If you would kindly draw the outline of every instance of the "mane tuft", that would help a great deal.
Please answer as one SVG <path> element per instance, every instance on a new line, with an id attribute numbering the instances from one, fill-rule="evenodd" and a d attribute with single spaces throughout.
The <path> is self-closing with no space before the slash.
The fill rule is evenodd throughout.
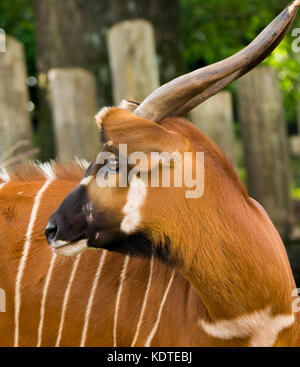
<path id="1" fill-rule="evenodd" d="M 82 168 L 84 171 L 87 170 L 90 164 L 90 162 L 84 159 L 81 159 L 77 157 L 76 158 L 75 156 L 74 163 L 78 165 L 78 167 Z"/>
<path id="2" fill-rule="evenodd" d="M 54 180 L 56 177 L 55 167 L 52 161 L 44 163 L 40 162 L 33 163 L 39 171 L 40 170 L 44 176 L 47 180 Z"/>
<path id="3" fill-rule="evenodd" d="M 53 180 L 55 179 L 69 181 L 80 181 L 85 171 L 89 164 L 88 161 L 79 159 L 75 159 L 75 160 L 65 164 L 59 163 L 55 161 L 45 162 L 46 163 L 38 162 L 31 162 L 28 164 L 24 164 L 16 166 L 14 173 L 10 174 L 9 181 L 24 181 L 28 182 L 33 181 Z M 1 168 L 0 170 L 0 180 L 1 178 Z"/>

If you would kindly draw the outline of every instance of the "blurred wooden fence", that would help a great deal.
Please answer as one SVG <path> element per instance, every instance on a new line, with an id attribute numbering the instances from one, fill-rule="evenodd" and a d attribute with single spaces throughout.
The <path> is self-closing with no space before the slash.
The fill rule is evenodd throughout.
<path id="1" fill-rule="evenodd" d="M 154 31 L 152 26 L 148 21 L 142 20 L 135 20 L 122 22 L 114 26 L 109 30 L 107 38 L 112 75 L 113 87 L 114 104 L 117 105 L 124 99 L 140 102 L 144 100 L 152 91 L 159 87 L 159 73 L 155 48 L 155 44 Z"/>
<path id="2" fill-rule="evenodd" d="M 289 233 L 292 213 L 290 190 L 289 151 L 285 120 L 277 75 L 275 70 L 265 66 L 260 66 L 238 81 L 238 106 L 243 138 L 244 156 L 249 193 L 260 202 L 268 212 L 282 235 Z M 94 76 L 84 69 L 52 69 L 48 75 L 53 122 L 56 140 L 57 158 L 63 161 L 76 157 L 89 159 L 99 151 L 99 142 L 93 116 L 96 112 L 96 94 Z M 159 86 L 159 77 L 153 29 L 150 23 L 142 20 L 134 20 L 120 23 L 109 29 L 107 40 L 109 51 L 113 85 L 114 104 L 117 105 L 124 98 L 140 102 L 152 91 Z M 29 142 L 29 147 L 33 146 L 32 127 L 28 110 L 28 96 L 23 49 L 18 41 L 8 37 L 7 53 L 0 53 L 0 74 L 1 78 L 0 99 L 0 158 L 4 160 L 8 152 L 23 141 Z M 201 128 L 225 153 L 233 162 L 238 167 L 237 142 L 234 130 L 234 120 L 232 94 L 228 91 L 224 91 L 204 102 L 190 113 L 191 121 Z M 300 156 L 300 136 L 291 139 L 291 146 L 294 153 L 298 148 Z M 299 132 L 300 130 L 300 102 L 299 104 Z"/>
<path id="3" fill-rule="evenodd" d="M 57 156 L 60 161 L 67 161 L 75 157 L 86 159 L 90 159 L 99 152 L 100 144 L 96 125 L 94 122 L 94 117 L 96 113 L 96 85 L 94 76 L 89 72 L 85 70 L 77 68 L 66 68 L 62 69 L 54 69 L 49 71 L 48 76 L 50 91 L 55 137 L 56 142 Z"/>
<path id="4" fill-rule="evenodd" d="M 289 163 L 289 152 L 284 111 L 278 78 L 276 70 L 266 66 L 259 66 L 253 71 L 247 74 L 238 81 L 239 115 L 242 126 L 244 154 L 247 173 L 247 181 L 249 194 L 260 202 L 271 216 L 273 221 L 282 235 L 288 235 L 290 227 L 292 205 L 290 196 L 291 182 Z"/>
<path id="5" fill-rule="evenodd" d="M 196 125 L 209 137 L 215 142 L 232 161 L 234 163 L 236 163 L 236 149 L 234 131 L 234 122 L 233 109 L 232 96 L 229 91 L 221 91 L 221 92 L 207 100 L 190 112 L 190 120 Z"/>
<path id="6" fill-rule="evenodd" d="M 29 95 L 26 81 L 27 77 L 23 45 L 15 39 L 7 36 L 6 43 L 6 52 L 0 52 L 0 144 L 0 159 L 6 162 L 18 156 L 23 158 L 31 155 L 37 151 L 32 151 L 33 147 L 33 136 L 32 127 L 29 110 Z"/>

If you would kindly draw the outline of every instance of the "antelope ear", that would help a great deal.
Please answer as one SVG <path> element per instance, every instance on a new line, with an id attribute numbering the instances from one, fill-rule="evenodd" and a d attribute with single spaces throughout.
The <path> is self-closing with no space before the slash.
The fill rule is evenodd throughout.
<path id="1" fill-rule="evenodd" d="M 175 132 L 169 130 L 158 124 L 143 118 L 134 115 L 130 112 L 124 109 L 117 107 L 106 107 L 99 112 L 96 116 L 96 122 L 108 140 L 112 142 L 117 148 L 121 144 L 126 144 L 128 154 L 135 152 L 142 152 L 149 154 L 152 152 L 166 152 L 168 153 L 190 151 L 190 144 L 188 140 Z"/>

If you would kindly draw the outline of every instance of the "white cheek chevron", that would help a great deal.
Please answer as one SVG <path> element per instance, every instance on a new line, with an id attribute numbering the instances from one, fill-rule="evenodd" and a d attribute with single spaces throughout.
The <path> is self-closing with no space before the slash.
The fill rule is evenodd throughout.
<path id="1" fill-rule="evenodd" d="M 8 172 L 0 163 L 0 181 L 1 179 L 2 183 L 0 183 L 0 190 L 10 181 L 10 177 Z"/>
<path id="2" fill-rule="evenodd" d="M 80 183 L 80 185 L 85 186 L 89 185 L 93 179 L 93 176 L 90 176 L 83 178 Z"/>
<path id="3" fill-rule="evenodd" d="M 139 224 L 141 219 L 140 209 L 144 202 L 146 197 L 147 191 L 146 185 L 144 181 L 134 176 L 130 182 L 130 186 L 127 197 L 127 202 L 123 209 L 123 212 L 125 215 L 121 223 L 121 230 L 126 233 L 130 233 L 135 231 Z"/>

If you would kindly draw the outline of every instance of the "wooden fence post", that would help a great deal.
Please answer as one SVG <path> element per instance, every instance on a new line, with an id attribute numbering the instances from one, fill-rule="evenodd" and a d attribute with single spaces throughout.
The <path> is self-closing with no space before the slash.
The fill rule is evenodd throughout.
<path id="1" fill-rule="evenodd" d="M 159 86 L 159 74 L 155 49 L 155 40 L 153 27 L 148 21 L 142 20 L 125 21 L 113 26 L 108 33 L 108 45 L 110 62 L 112 74 L 114 103 L 117 105 L 124 99 L 140 102 L 144 100 L 149 94 Z"/>
<path id="2" fill-rule="evenodd" d="M 222 91 L 201 104 L 190 112 L 191 120 L 197 126 L 220 147 L 227 156 L 235 163 L 235 148 L 233 108 L 232 103 L 232 97 L 230 91 Z"/>
<path id="3" fill-rule="evenodd" d="M 90 159 L 99 152 L 99 139 L 96 125 L 94 120 L 94 116 L 96 112 L 96 90 L 94 76 L 89 72 L 83 69 L 77 68 L 63 68 L 50 70 L 48 74 L 54 122 L 54 127 L 58 160 L 63 161 L 73 159 L 74 157 L 86 159 Z"/>
<path id="4" fill-rule="evenodd" d="M 289 139 L 290 147 L 290 151 L 293 157 L 295 157 L 299 158 L 300 156 L 300 101 L 299 99 L 297 106 L 297 115 L 298 127 L 298 131 L 297 135 L 291 136 Z"/>
<path id="5" fill-rule="evenodd" d="M 250 195 L 261 203 L 267 211 L 283 238 L 288 235 L 290 230 L 291 213 L 292 207 L 291 203 L 290 190 L 289 153 L 285 119 L 277 72 L 277 71 L 267 66 L 260 66 L 239 80 L 238 85 L 239 107 L 239 113 L 242 124 L 243 140 L 247 173 L 248 190 Z"/>
<path id="6" fill-rule="evenodd" d="M 298 127 L 298 135 L 300 135 L 300 99 L 298 102 L 297 108 L 297 112 L 299 113 L 297 113 Z"/>
<path id="7" fill-rule="evenodd" d="M 21 153 L 28 152 L 30 147 L 32 148 L 33 135 L 31 121 L 30 113 L 28 109 L 29 97 L 26 81 L 26 71 L 23 45 L 17 40 L 8 36 L 6 38 L 6 52 L 0 52 L 0 160 L 5 160 Z M 26 141 L 26 145 L 21 143 Z"/>

